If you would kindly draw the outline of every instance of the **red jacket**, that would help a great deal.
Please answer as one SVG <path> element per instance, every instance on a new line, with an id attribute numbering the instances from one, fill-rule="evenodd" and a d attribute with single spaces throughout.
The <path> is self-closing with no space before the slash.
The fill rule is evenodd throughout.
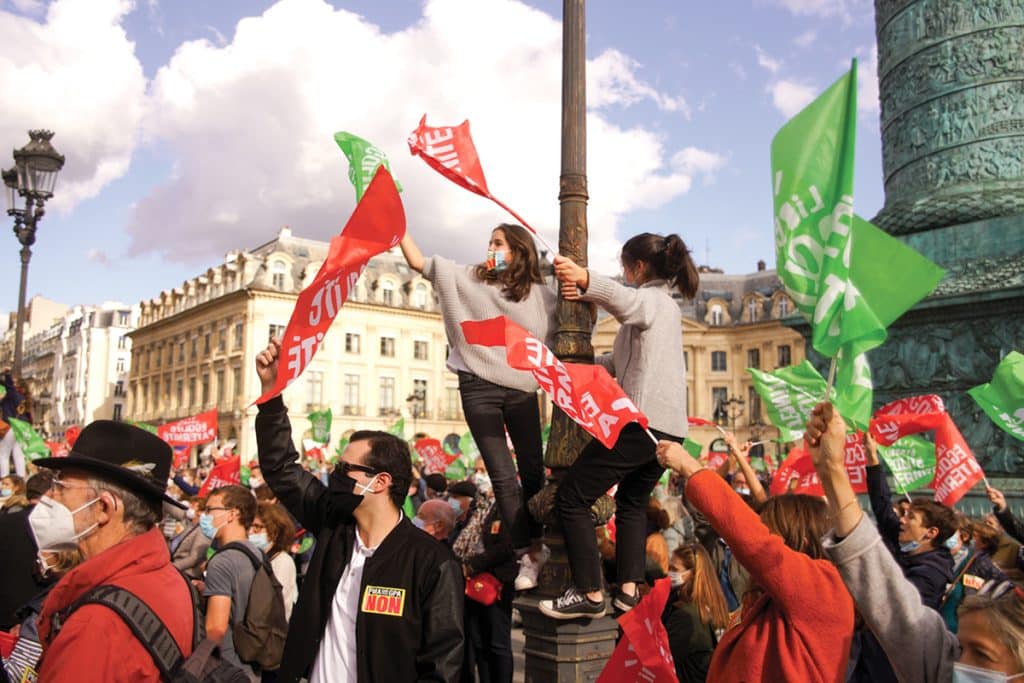
<path id="1" fill-rule="evenodd" d="M 780 536 L 771 534 L 755 512 L 714 472 L 702 471 L 691 477 L 686 487 L 686 499 L 705 515 L 713 528 L 729 545 L 736 559 L 750 574 L 752 583 L 763 589 L 764 594 L 744 609 L 740 624 L 726 632 L 715 650 L 707 677 L 708 681 L 798 681 L 810 683 L 820 681 L 844 681 L 854 625 L 854 604 L 836 568 L 826 560 L 815 560 L 786 546 Z"/>
<path id="2" fill-rule="evenodd" d="M 117 544 L 73 569 L 54 586 L 44 604 L 39 619 L 39 634 L 44 650 L 39 681 L 115 681 L 119 682 L 160 681 L 159 672 L 148 652 L 117 613 L 101 605 L 85 605 L 73 612 L 51 643 L 51 617 L 95 586 L 113 584 L 131 591 L 151 608 L 168 628 L 187 658 L 192 649 L 193 613 L 189 590 L 182 577 L 170 563 L 168 547 L 158 528 Z"/>

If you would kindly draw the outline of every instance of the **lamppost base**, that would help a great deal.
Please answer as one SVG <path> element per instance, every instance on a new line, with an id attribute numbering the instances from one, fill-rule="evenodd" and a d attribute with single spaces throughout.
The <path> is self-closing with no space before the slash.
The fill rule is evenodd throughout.
<path id="1" fill-rule="evenodd" d="M 539 611 L 538 603 L 542 596 L 530 594 L 516 600 L 515 604 L 523 619 L 524 653 L 527 662 L 524 683 L 554 683 L 568 681 L 595 682 L 614 651 L 618 634 L 618 623 L 608 616 L 597 619 L 582 618 L 562 621 L 551 619 Z"/>

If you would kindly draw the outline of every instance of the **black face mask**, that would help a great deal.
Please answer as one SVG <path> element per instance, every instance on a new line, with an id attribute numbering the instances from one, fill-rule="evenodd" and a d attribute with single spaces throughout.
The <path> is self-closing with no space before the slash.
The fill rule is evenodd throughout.
<path id="1" fill-rule="evenodd" d="M 342 467 L 335 467 L 328 479 L 328 493 L 329 497 L 328 516 L 333 522 L 350 519 L 354 511 L 363 500 L 363 495 L 354 494 L 355 480 L 348 476 Z"/>

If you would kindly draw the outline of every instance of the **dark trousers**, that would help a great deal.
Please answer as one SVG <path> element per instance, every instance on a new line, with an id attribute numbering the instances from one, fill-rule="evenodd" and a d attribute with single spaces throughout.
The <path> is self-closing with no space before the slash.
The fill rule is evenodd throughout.
<path id="1" fill-rule="evenodd" d="M 595 439 L 586 446 L 560 482 L 556 497 L 556 509 L 563 528 L 570 567 L 576 588 L 582 592 L 602 590 L 602 574 L 594 528 L 595 522 L 590 508 L 597 499 L 618 482 L 616 505 L 616 575 L 618 582 L 643 582 L 645 578 L 646 511 L 651 493 L 664 471 L 656 457 L 656 445 L 638 423 L 633 422 L 624 427 L 612 449 L 608 449 Z M 652 430 L 657 438 L 679 441 L 678 437 Z"/>
<path id="2" fill-rule="evenodd" d="M 490 479 L 501 519 L 509 527 L 514 549 L 526 548 L 531 540 L 542 538 L 543 526 L 528 514 L 525 502 L 542 488 L 544 481 L 544 472 L 539 407 L 536 393 L 519 391 L 497 385 L 467 372 L 459 372 L 459 387 L 465 419 L 482 456 Z M 505 434 L 506 426 L 515 450 L 521 487 L 517 480 L 517 468 L 507 444 Z"/>
<path id="3" fill-rule="evenodd" d="M 511 646 L 511 621 L 513 592 L 510 586 L 506 585 L 499 600 L 487 607 L 471 599 L 466 598 L 464 610 L 465 638 L 464 661 L 461 677 L 462 683 L 472 683 L 477 680 L 481 683 L 511 683 L 513 676 L 513 658 Z M 475 677 L 479 672 L 479 680 Z"/>

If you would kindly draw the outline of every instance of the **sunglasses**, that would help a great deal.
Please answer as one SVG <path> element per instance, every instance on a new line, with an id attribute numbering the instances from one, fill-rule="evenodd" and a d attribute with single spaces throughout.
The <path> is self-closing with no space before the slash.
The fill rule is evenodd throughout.
<path id="1" fill-rule="evenodd" d="M 372 475 L 382 473 L 378 469 L 363 465 L 356 464 L 345 461 L 339 461 L 336 466 L 336 470 L 343 474 L 348 474 L 349 472 L 356 471 Z"/>

